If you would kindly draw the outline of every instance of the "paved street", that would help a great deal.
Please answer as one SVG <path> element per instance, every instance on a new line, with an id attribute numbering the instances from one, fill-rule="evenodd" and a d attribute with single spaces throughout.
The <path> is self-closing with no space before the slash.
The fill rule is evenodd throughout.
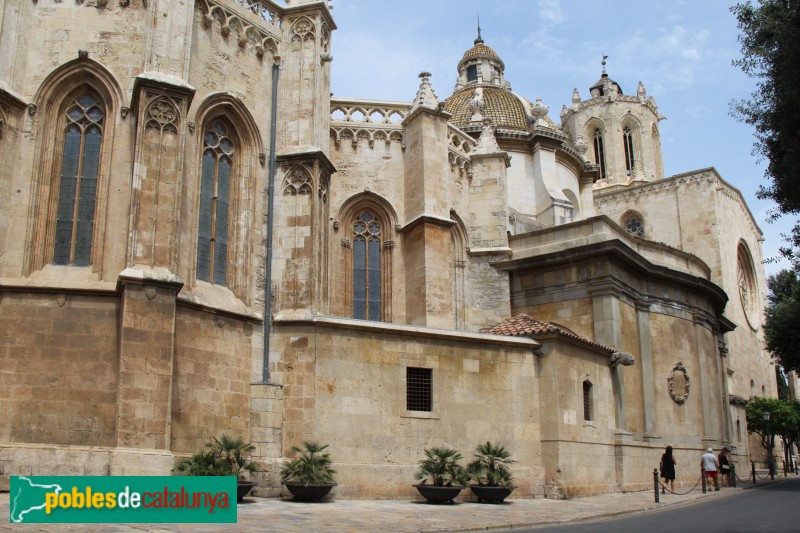
<path id="1" fill-rule="evenodd" d="M 9 493 L 0 494 L 0 513 L 5 517 L 0 530 L 21 532 L 38 531 L 56 532 L 67 531 L 108 532 L 224 531 L 229 532 L 362 532 L 366 531 L 397 532 L 410 532 L 463 531 L 536 527 L 616 517 L 634 513 L 673 508 L 703 501 L 722 500 L 753 491 L 746 485 L 703 494 L 699 489 L 685 495 L 661 495 L 661 503 L 655 503 L 652 491 L 610 494 L 567 500 L 531 499 L 513 500 L 501 505 L 470 503 L 460 503 L 453 505 L 433 506 L 418 502 L 389 500 L 342 500 L 320 503 L 300 503 L 289 500 L 251 498 L 238 507 L 238 524 L 124 524 L 77 524 L 71 525 L 9 524 Z M 771 490 L 785 488 L 793 490 L 800 485 L 800 478 L 793 476 L 787 479 L 777 477 L 775 481 L 759 482 L 759 487 L 770 485 Z M 756 492 L 766 494 L 774 493 L 756 488 Z"/>

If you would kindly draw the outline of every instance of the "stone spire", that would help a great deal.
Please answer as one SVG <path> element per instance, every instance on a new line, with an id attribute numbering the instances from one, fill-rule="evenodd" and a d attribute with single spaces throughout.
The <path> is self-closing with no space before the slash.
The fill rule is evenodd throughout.
<path id="1" fill-rule="evenodd" d="M 438 109 L 439 103 L 429 79 L 431 75 L 429 72 L 423 72 L 418 75 L 422 80 L 419 88 L 411 108 L 412 112 L 418 108 L 425 108 L 433 110 Z"/>

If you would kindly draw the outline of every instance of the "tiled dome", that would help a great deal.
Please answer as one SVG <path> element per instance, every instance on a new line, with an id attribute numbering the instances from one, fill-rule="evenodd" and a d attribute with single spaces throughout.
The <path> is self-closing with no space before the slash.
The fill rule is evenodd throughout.
<path id="1" fill-rule="evenodd" d="M 524 107 L 522 103 L 514 94 L 507 90 L 493 87 L 483 87 L 483 99 L 486 105 L 482 111 L 483 116 L 491 119 L 493 126 L 530 131 Z M 465 88 L 455 93 L 444 101 L 445 110 L 453 115 L 449 122 L 460 128 L 467 126 L 472 116 L 472 110 L 469 103 L 475 90 L 474 88 Z"/>
<path id="2" fill-rule="evenodd" d="M 497 53 L 492 49 L 486 45 L 482 41 L 476 43 L 473 47 L 466 51 L 461 61 L 464 61 L 475 57 L 482 56 L 488 56 L 498 60 L 500 59 Z"/>

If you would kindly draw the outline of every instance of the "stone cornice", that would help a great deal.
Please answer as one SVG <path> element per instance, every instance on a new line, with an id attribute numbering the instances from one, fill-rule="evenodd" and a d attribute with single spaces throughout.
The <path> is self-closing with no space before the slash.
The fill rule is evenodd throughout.
<path id="1" fill-rule="evenodd" d="M 530 338 L 511 337 L 462 331 L 447 330 L 421 326 L 351 319 L 318 315 L 310 312 L 302 311 L 298 312 L 281 312 L 275 315 L 273 322 L 274 326 L 290 325 L 297 326 L 322 327 L 391 335 L 398 335 L 405 338 L 413 337 L 486 344 L 487 345 L 502 345 L 520 348 L 527 348 L 534 351 L 540 347 L 540 343 Z"/>
<path id="2" fill-rule="evenodd" d="M 336 168 L 325 153 L 320 149 L 313 146 L 308 148 L 301 148 L 283 152 L 276 155 L 276 161 L 280 163 L 299 163 L 313 161 L 319 162 L 323 169 L 330 173 L 336 173 Z"/>
<path id="3" fill-rule="evenodd" d="M 456 224 L 453 220 L 435 215 L 423 214 L 416 217 L 398 229 L 398 233 L 402 233 L 414 226 L 420 223 L 427 223 L 442 226 L 450 227 Z"/>

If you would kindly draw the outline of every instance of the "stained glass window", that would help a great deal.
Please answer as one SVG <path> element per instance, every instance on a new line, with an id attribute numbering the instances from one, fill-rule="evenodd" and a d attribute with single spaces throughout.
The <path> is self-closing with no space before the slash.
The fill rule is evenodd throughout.
<path id="1" fill-rule="evenodd" d="M 206 131 L 204 137 L 204 149 L 202 158 L 197 261 L 197 279 L 225 286 L 226 280 L 229 211 L 230 203 L 230 182 L 233 164 L 234 144 L 228 134 L 227 128 L 222 121 L 215 121 Z"/>
<path id="2" fill-rule="evenodd" d="M 65 112 L 66 120 L 56 221 L 53 263 L 64 265 L 87 266 L 91 265 L 92 241 L 98 173 L 103 130 L 104 111 L 101 104 L 96 97 L 89 93 L 85 93 L 69 104 Z"/>
<path id="3" fill-rule="evenodd" d="M 354 238 L 353 243 L 353 304 L 354 318 L 373 320 L 381 320 L 381 224 L 371 211 L 365 210 L 358 215 L 353 225 Z"/>

